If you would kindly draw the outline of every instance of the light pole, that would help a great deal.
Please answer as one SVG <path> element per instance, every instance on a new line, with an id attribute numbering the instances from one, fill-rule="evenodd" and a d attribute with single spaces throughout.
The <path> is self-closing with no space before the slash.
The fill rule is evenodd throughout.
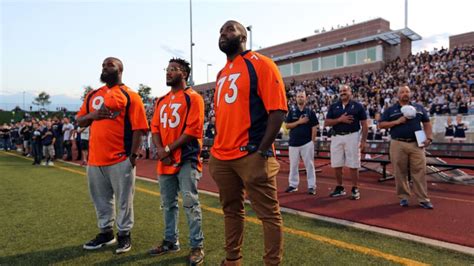
<path id="1" fill-rule="evenodd" d="M 211 64 L 207 64 L 207 83 L 209 83 L 209 67 L 213 65 Z"/>
<path id="2" fill-rule="evenodd" d="M 250 25 L 245 28 L 249 31 L 250 35 L 250 49 L 251 51 L 253 47 L 252 44 L 252 25 Z"/>
<path id="3" fill-rule="evenodd" d="M 191 56 L 190 60 L 191 66 L 191 71 L 189 79 L 189 85 L 193 86 L 194 85 L 193 76 L 194 78 L 193 71 L 194 67 L 193 62 L 193 46 L 194 46 L 192 34 L 192 0 L 189 0 L 190 10 L 190 52 Z"/>
<path id="4" fill-rule="evenodd" d="M 23 91 L 23 110 L 26 111 L 25 106 L 25 93 L 27 92 Z"/>

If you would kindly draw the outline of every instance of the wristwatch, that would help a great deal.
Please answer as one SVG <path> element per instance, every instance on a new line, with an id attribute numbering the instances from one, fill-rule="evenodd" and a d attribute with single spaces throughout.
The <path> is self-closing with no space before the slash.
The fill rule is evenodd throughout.
<path id="1" fill-rule="evenodd" d="M 136 153 L 133 153 L 129 156 L 135 159 L 139 157 L 140 156 Z"/>
<path id="2" fill-rule="evenodd" d="M 267 156 L 266 152 L 259 150 L 257 150 L 257 153 L 261 156 L 266 159 L 268 158 L 268 154 Z"/>
<path id="3" fill-rule="evenodd" d="M 171 150 L 170 149 L 168 145 L 166 145 L 164 149 L 164 150 L 166 153 L 170 153 Z"/>

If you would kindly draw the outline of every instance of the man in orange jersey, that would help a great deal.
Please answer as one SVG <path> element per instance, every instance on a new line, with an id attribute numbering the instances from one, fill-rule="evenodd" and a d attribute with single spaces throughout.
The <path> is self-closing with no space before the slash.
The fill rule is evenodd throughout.
<path id="1" fill-rule="evenodd" d="M 95 238 L 83 245 L 85 250 L 94 250 L 116 242 L 113 232 L 115 218 L 115 200 L 118 207 L 117 224 L 118 231 L 117 235 L 118 241 L 117 254 L 129 251 L 131 247 L 131 237 L 130 232 L 134 224 L 133 201 L 135 178 L 135 162 L 140 144 L 141 136 L 148 130 L 148 126 L 144 107 L 140 96 L 122 83 L 123 64 L 119 59 L 110 57 L 103 60 L 101 80 L 106 85 L 89 93 L 85 98 L 83 105 L 77 114 L 77 119 L 79 126 L 84 127 L 90 126 L 89 158 L 87 172 L 90 194 L 95 206 L 100 232 Z"/>
<path id="2" fill-rule="evenodd" d="M 282 220 L 277 196 L 276 181 L 279 165 L 275 158 L 272 145 L 284 119 L 287 108 L 284 84 L 277 67 L 272 60 L 260 54 L 246 49 L 247 34 L 245 28 L 239 23 L 235 21 L 227 21 L 220 30 L 219 49 L 227 55 L 227 63 L 217 76 L 216 89 L 214 96 L 214 102 L 216 122 L 216 137 L 211 151 L 210 172 L 219 188 L 220 200 L 223 207 L 225 227 L 225 243 L 226 257 L 222 265 L 241 265 L 242 257 L 241 249 L 243 240 L 244 218 L 244 198 L 245 192 L 263 225 L 265 253 L 263 258 L 265 265 L 279 265 L 282 259 Z"/>
<path id="3" fill-rule="evenodd" d="M 168 253 L 180 251 L 178 231 L 177 225 L 178 221 L 178 192 L 181 192 L 182 197 L 189 228 L 189 240 L 191 249 L 189 260 L 189 265 L 199 265 L 204 261 L 202 222 L 202 214 L 198 194 L 197 185 L 201 176 L 202 168 L 200 157 L 202 143 L 204 116 L 204 102 L 202 97 L 190 87 L 185 86 L 191 70 L 189 63 L 182 59 L 176 58 L 170 60 L 166 73 L 166 84 L 171 87 L 171 91 L 157 100 L 155 111 L 151 122 L 152 138 L 157 150 L 159 160 L 157 168 L 165 225 L 164 238 L 161 244 L 149 251 L 150 255 L 162 255 Z"/>

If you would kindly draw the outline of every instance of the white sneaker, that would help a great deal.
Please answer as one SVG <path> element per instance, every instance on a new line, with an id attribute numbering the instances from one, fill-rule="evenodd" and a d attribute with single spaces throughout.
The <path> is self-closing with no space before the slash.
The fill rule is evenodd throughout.
<path id="1" fill-rule="evenodd" d="M 50 166 L 54 166 L 54 162 L 51 161 L 47 164 Z"/>
<path id="2" fill-rule="evenodd" d="M 46 166 L 47 165 L 46 162 L 41 162 L 42 167 L 43 166 Z"/>

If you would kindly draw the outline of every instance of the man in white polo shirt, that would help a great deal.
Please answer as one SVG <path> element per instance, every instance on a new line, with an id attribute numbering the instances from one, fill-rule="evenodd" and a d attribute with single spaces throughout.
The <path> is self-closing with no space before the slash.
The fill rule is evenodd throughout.
<path id="1" fill-rule="evenodd" d="M 336 189 L 329 195 L 332 197 L 342 196 L 346 194 L 342 183 L 342 167 L 347 166 L 350 170 L 352 181 L 351 199 L 356 200 L 360 198 L 360 193 L 358 183 L 361 153 L 366 143 L 368 131 L 367 117 L 365 109 L 359 102 L 352 100 L 352 93 L 351 88 L 347 85 L 342 85 L 339 90 L 339 101 L 331 105 L 326 116 L 325 126 L 332 126 L 334 134 L 331 138 L 330 156 L 331 158 L 331 167 L 335 169 L 337 184 Z M 362 127 L 362 134 L 359 132 Z"/>

